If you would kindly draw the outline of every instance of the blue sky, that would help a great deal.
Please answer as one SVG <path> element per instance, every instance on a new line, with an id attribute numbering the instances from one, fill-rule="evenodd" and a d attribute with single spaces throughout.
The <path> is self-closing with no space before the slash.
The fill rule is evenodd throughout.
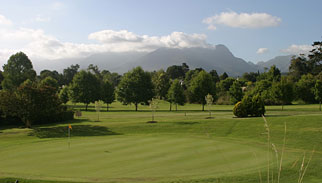
<path id="1" fill-rule="evenodd" d="M 304 53 L 310 50 L 312 42 L 321 40 L 322 32 L 322 15 L 321 10 L 322 0 L 301 1 L 297 0 L 285 0 L 281 1 L 273 0 L 262 1 L 248 0 L 204 0 L 200 1 L 194 0 L 114 0 L 102 1 L 94 0 L 52 1 L 48 0 L 8 1 L 0 0 L 0 64 L 3 65 L 11 54 L 17 51 L 24 51 L 32 58 L 40 60 L 44 58 L 51 59 L 86 56 L 98 52 L 150 51 L 159 47 L 187 47 L 200 46 L 205 47 L 220 44 L 226 45 L 232 52 L 236 56 L 252 62 L 265 61 L 279 55 Z"/>

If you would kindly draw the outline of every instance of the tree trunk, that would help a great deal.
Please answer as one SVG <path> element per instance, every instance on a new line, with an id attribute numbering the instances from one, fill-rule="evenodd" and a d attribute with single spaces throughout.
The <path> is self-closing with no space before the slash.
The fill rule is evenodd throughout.
<path id="1" fill-rule="evenodd" d="M 202 111 L 204 111 L 204 104 L 202 104 Z"/>
<path id="2" fill-rule="evenodd" d="M 138 111 L 138 103 L 135 103 L 135 111 Z"/>
<path id="3" fill-rule="evenodd" d="M 282 102 L 282 110 L 283 112 L 283 108 L 284 104 Z"/>
<path id="4" fill-rule="evenodd" d="M 107 111 L 109 111 L 109 104 L 107 102 Z"/>
<path id="5" fill-rule="evenodd" d="M 26 120 L 26 126 L 27 128 L 31 128 L 31 125 L 30 120 Z"/>
<path id="6" fill-rule="evenodd" d="M 172 111 L 172 103 L 170 101 L 170 111 Z"/>
<path id="7" fill-rule="evenodd" d="M 86 103 L 86 107 L 85 109 L 87 112 L 88 108 L 88 103 Z"/>
<path id="8" fill-rule="evenodd" d="M 176 112 L 177 110 L 177 103 L 176 105 Z"/>

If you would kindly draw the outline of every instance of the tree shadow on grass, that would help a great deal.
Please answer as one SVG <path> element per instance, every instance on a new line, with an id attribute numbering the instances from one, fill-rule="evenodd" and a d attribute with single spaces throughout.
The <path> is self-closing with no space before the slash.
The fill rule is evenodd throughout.
<path id="1" fill-rule="evenodd" d="M 122 134 L 111 131 L 109 128 L 103 126 L 83 125 L 73 125 L 72 128 L 71 133 L 71 137 L 80 136 L 101 136 L 116 135 L 120 135 Z M 61 127 L 41 128 L 34 128 L 34 130 L 27 135 L 31 136 L 35 136 L 39 138 L 63 138 L 68 137 L 68 126 L 59 126 Z"/>
<path id="2" fill-rule="evenodd" d="M 181 125 L 189 125 L 200 124 L 200 122 L 174 122 L 174 124 Z"/>

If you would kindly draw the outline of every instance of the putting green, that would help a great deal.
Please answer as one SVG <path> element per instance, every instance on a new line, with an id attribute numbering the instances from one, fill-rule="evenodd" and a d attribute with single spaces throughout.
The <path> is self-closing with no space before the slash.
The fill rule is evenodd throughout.
<path id="1" fill-rule="evenodd" d="M 66 138 L 60 139 L 46 139 L 35 142 L 9 146 L 1 149 L 0 154 L 0 177 L 18 177 L 35 179 L 85 181 L 96 182 L 110 182 L 114 181 L 121 182 L 125 181 L 136 182 L 147 182 L 181 179 L 187 178 L 210 177 L 228 175 L 236 175 L 244 173 L 257 171 L 258 168 L 266 165 L 266 151 L 262 148 L 240 144 L 239 142 L 230 140 L 198 137 L 194 136 L 193 137 L 169 135 L 113 135 L 115 136 L 93 137 L 88 138 L 82 137 L 72 138 L 70 149 L 68 147 Z M 253 157 L 255 152 L 257 157 Z"/>

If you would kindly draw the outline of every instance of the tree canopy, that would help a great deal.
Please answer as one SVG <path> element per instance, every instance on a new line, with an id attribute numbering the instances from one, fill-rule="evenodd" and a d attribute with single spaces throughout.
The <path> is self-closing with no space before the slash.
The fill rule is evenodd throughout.
<path id="1" fill-rule="evenodd" d="M 154 95 L 153 90 L 153 86 L 150 74 L 146 72 L 140 67 L 137 67 L 132 70 L 124 74 L 124 75 L 117 88 L 117 96 L 118 100 L 122 102 L 124 104 L 128 104 L 132 103 L 136 106 L 135 107 L 136 112 L 138 108 L 138 104 L 143 103 L 147 104 L 149 100 L 151 100 L 152 99 Z"/>

